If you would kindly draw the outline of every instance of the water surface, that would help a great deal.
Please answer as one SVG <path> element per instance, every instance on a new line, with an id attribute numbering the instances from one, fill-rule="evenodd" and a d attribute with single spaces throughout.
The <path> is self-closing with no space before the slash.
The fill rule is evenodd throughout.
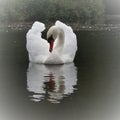
<path id="1" fill-rule="evenodd" d="M 114 31 L 94 31 L 90 32 L 86 31 L 82 31 L 76 32 L 78 40 L 78 49 L 74 63 L 65 65 L 55 66 L 49 66 L 34 64 L 28 62 L 27 52 L 25 48 L 26 43 L 25 38 L 26 31 L 20 32 L 1 32 L 0 35 L 0 99 L 0 115 L 2 120 L 62 120 L 60 119 L 67 120 L 119 120 L 120 118 L 120 80 L 120 30 Z"/>

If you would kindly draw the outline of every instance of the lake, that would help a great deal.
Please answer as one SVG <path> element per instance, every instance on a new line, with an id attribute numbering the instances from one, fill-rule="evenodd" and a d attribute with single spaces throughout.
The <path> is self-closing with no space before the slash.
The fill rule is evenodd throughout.
<path id="1" fill-rule="evenodd" d="M 107 31 L 105 30 L 103 31 L 82 31 L 76 32 L 78 40 L 78 50 L 75 58 L 74 63 L 63 65 L 44 65 L 29 63 L 28 60 L 27 53 L 25 45 L 26 41 L 25 34 L 26 36 L 26 31 L 22 31 L 0 32 L 0 90 L 0 116 L 1 120 L 120 120 L 120 56 L 120 30 Z"/>

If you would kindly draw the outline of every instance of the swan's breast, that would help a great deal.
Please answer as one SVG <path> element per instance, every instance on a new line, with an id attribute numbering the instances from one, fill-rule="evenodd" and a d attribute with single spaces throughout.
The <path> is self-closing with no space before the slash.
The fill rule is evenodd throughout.
<path id="1" fill-rule="evenodd" d="M 56 54 L 50 54 L 50 56 L 46 59 L 45 64 L 64 64 L 63 59 L 62 61 L 61 57 Z"/>

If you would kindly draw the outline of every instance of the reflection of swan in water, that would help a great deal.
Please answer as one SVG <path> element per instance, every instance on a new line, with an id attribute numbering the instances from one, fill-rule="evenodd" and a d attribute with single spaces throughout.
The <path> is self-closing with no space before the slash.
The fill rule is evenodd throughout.
<path id="1" fill-rule="evenodd" d="M 74 92 L 75 88 L 74 88 L 77 83 L 77 73 L 76 68 L 73 63 L 69 64 L 59 65 L 50 66 L 52 65 L 44 65 L 40 64 L 30 63 L 29 66 L 27 74 L 27 88 L 31 95 L 30 94 L 30 99 L 37 102 L 42 100 L 43 99 L 47 99 L 47 100 L 52 102 L 53 103 L 59 103 L 62 98 L 68 95 L 69 95 Z"/>

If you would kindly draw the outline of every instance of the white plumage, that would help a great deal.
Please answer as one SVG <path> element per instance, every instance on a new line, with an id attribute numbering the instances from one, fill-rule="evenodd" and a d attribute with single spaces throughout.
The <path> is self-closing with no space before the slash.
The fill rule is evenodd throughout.
<path id="1" fill-rule="evenodd" d="M 63 23 L 59 21 L 56 21 L 55 25 L 51 27 L 48 31 L 48 33 L 54 36 L 55 40 L 53 50 L 50 54 L 49 49 L 49 44 L 46 40 L 41 37 L 42 35 L 42 31 L 46 30 L 45 29 L 45 25 L 42 23 L 37 21 L 37 22 L 34 23 L 32 27 L 27 33 L 26 38 L 27 38 L 27 42 L 26 46 L 28 51 L 29 56 L 29 60 L 32 62 L 36 63 L 51 64 L 61 64 L 66 63 L 73 62 L 75 55 L 75 54 L 77 50 L 77 41 L 76 36 L 71 27 L 66 25 Z M 62 45 L 61 43 L 60 45 L 60 41 L 63 41 Z M 64 32 L 63 34 L 61 31 L 61 29 Z M 64 37 L 60 37 L 60 33 L 62 36 Z M 65 40 L 62 40 L 63 39 Z"/>

